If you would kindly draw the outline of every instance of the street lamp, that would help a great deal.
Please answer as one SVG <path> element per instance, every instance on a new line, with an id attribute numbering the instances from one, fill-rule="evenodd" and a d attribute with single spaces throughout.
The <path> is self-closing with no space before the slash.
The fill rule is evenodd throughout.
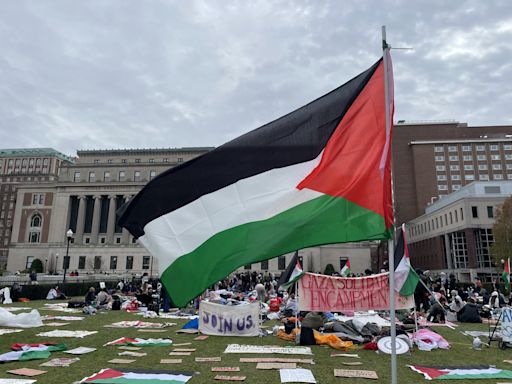
<path id="1" fill-rule="evenodd" d="M 69 230 L 66 233 L 67 240 L 67 244 L 66 255 L 64 259 L 64 267 L 63 284 L 65 283 L 66 277 L 66 273 L 67 269 L 69 266 L 69 250 L 70 240 L 71 240 L 73 235 L 73 231 L 71 229 L 67 229 Z"/>

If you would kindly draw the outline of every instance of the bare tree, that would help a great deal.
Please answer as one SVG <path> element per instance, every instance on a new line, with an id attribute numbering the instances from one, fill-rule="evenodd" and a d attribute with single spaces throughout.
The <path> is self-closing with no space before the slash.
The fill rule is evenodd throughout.
<path id="1" fill-rule="evenodd" d="M 505 260 L 508 258 L 512 258 L 512 196 L 505 200 L 502 206 L 497 210 L 495 222 L 493 228 L 493 232 L 494 242 L 491 247 L 491 254 L 497 266 L 501 264 L 501 260 Z"/>

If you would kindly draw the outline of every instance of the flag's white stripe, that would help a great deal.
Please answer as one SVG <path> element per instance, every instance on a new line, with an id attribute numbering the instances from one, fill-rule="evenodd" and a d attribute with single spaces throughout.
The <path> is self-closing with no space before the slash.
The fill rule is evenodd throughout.
<path id="1" fill-rule="evenodd" d="M 151 380 L 174 380 L 183 382 L 187 382 L 191 377 L 191 376 L 180 374 L 170 374 L 158 373 L 154 374 L 150 373 L 141 373 L 127 372 L 122 376 L 127 379 Z"/>
<path id="2" fill-rule="evenodd" d="M 395 270 L 395 286 L 397 291 L 400 291 L 405 283 L 407 279 L 409 272 L 410 268 L 410 264 L 408 259 L 404 254 Z"/>
<path id="3" fill-rule="evenodd" d="M 159 268 L 161 273 L 180 256 L 191 252 L 209 238 L 219 232 L 244 224 L 267 219 L 298 205 L 323 195 L 322 193 L 306 189 L 297 190 L 296 185 L 306 177 L 319 163 L 322 153 L 317 158 L 311 161 L 269 171 L 241 180 L 236 183 L 214 192 L 203 196 L 189 204 L 152 221 L 144 227 L 145 235 L 139 238 L 139 242 L 153 255 L 159 259 Z"/>

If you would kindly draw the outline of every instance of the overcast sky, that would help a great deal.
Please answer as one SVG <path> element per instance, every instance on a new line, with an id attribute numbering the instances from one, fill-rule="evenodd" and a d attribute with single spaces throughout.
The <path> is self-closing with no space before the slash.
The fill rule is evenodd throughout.
<path id="1" fill-rule="evenodd" d="M 52 147 L 69 155 L 75 155 L 77 149 L 133 148 L 216 146 L 287 113 L 328 92 L 369 67 L 381 56 L 381 25 L 387 25 L 388 42 L 395 47 L 413 47 L 413 51 L 393 50 L 396 99 L 395 120 L 440 120 L 453 119 L 474 125 L 512 125 L 512 5 L 510 1 L 409 1 L 324 1 L 320 0 L 302 1 L 197 1 L 113 0 L 81 1 L 51 0 L 25 1 L 0 1 L 0 148 L 33 147 Z"/>

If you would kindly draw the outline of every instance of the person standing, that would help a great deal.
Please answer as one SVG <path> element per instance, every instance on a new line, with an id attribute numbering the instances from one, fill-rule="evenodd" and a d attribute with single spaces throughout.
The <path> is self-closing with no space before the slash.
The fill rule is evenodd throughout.
<path id="1" fill-rule="evenodd" d="M 36 285 L 38 284 L 37 279 L 37 272 L 34 270 L 32 270 L 29 276 L 30 277 L 31 283 L 32 285 Z"/>

